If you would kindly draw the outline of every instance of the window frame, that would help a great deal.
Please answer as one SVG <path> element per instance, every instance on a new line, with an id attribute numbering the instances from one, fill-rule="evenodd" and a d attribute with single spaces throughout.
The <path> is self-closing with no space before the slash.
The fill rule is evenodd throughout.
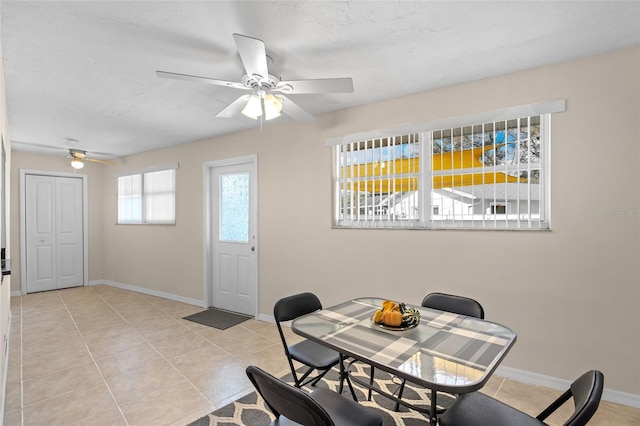
<path id="1" fill-rule="evenodd" d="M 550 138 L 551 114 L 565 111 L 565 100 L 559 100 L 546 103 L 526 105 L 501 110 L 448 119 L 437 120 L 412 126 L 350 135 L 344 137 L 327 139 L 327 145 L 333 146 L 332 159 L 332 227 L 338 229 L 354 228 L 359 229 L 429 229 L 504 230 L 522 231 L 531 230 L 549 230 L 551 227 L 549 202 L 550 198 Z M 508 212 L 500 224 L 495 215 L 486 224 L 484 219 L 478 225 L 473 219 L 469 221 L 459 220 L 457 224 L 433 217 L 445 214 L 440 207 L 439 215 L 435 215 L 432 194 L 434 174 L 431 170 L 433 150 L 433 133 L 448 128 L 455 129 L 489 123 L 507 122 L 518 119 L 516 128 L 521 128 L 520 118 L 540 116 L 539 129 L 540 147 L 541 151 L 539 161 L 539 218 L 532 223 L 531 203 L 527 206 L 526 220 L 510 220 Z M 346 144 L 360 142 L 371 139 L 399 137 L 419 133 L 420 164 L 418 189 L 417 194 L 419 215 L 417 220 L 378 222 L 363 220 L 341 219 L 341 165 L 341 147 Z M 498 204 L 512 203 L 514 199 L 498 200 Z M 530 194 L 525 201 L 530 203 Z M 530 172 L 535 169 L 526 169 Z M 514 207 L 510 205 L 507 210 Z"/>
<path id="2" fill-rule="evenodd" d="M 174 226 L 176 223 L 176 197 L 177 187 L 176 187 L 178 163 L 174 163 L 166 165 L 151 167 L 139 170 L 135 170 L 122 173 L 115 175 L 116 181 L 116 194 L 117 200 L 116 205 L 117 209 L 116 214 L 116 225 L 147 225 Z M 150 213 L 148 210 L 148 199 L 150 196 L 145 190 L 145 179 L 147 175 L 154 173 L 166 171 L 173 171 L 173 177 L 172 187 L 169 191 L 172 197 L 171 203 L 172 211 L 172 217 L 166 221 L 150 220 Z M 135 177 L 140 176 L 140 221 L 121 221 L 120 214 L 121 201 L 120 184 L 120 178 L 129 177 Z"/>

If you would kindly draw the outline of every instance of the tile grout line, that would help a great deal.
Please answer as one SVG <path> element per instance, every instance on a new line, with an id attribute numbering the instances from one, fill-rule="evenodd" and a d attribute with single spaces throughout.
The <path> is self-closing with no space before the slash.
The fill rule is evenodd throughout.
<path id="1" fill-rule="evenodd" d="M 20 326 L 21 324 L 20 341 L 21 339 L 20 348 L 20 374 L 21 414 L 21 425 L 24 426 L 24 388 L 23 384 L 24 380 L 23 368 L 24 362 L 24 351 L 23 342 L 24 338 L 23 333 L 24 323 L 21 315 Z M 29 405 L 36 405 L 44 401 L 50 400 L 56 397 L 56 396 L 52 396 L 43 399 Z M 69 394 L 74 391 L 69 391 L 61 394 L 57 396 Z M 48 371 L 44 376 L 55 374 Z M 54 291 L 58 294 L 58 290 L 51 290 Z M 50 339 L 55 339 L 58 337 L 53 337 Z M 34 378 L 27 380 L 36 380 Z M 69 313 L 68 309 L 64 309 Z M 67 368 L 63 369 L 67 371 Z"/>
<path id="2" fill-rule="evenodd" d="M 179 370 L 164 356 L 154 347 L 152 343 L 147 340 L 136 328 L 132 326 L 130 322 L 115 308 L 98 292 L 96 291 L 98 295 L 103 301 L 106 304 L 112 309 L 124 320 L 126 324 L 134 330 L 153 351 L 157 354 L 165 361 L 207 402 L 215 407 L 218 407 L 211 401 Z M 147 300 L 140 296 L 136 296 L 140 298 L 145 302 L 149 304 L 161 312 L 173 319 L 177 322 L 181 323 L 174 318 L 165 311 L 160 308 Z"/>
<path id="3" fill-rule="evenodd" d="M 500 391 L 506 379 L 503 377 L 500 383 L 500 384 L 497 389 L 493 396 L 493 398 L 495 398 L 497 399 L 499 391 Z"/>
<path id="4" fill-rule="evenodd" d="M 71 318 L 73 322 L 75 327 L 78 332 L 89 355 L 91 359 L 98 371 L 108 391 L 123 419 L 126 425 L 129 426 L 129 424 L 119 404 L 112 391 L 95 359 L 93 354 L 88 346 L 84 337 L 78 326 L 74 317 L 61 295 L 60 298 L 64 306 Z M 96 294 L 98 292 L 92 289 Z M 102 298 L 98 293 L 98 296 L 102 299 Z"/>
<path id="5" fill-rule="evenodd" d="M 235 358 L 235 355 L 224 348 L 218 345 L 214 342 L 194 329 L 188 326 L 184 323 L 173 316 L 168 312 L 164 310 L 160 307 L 145 299 L 145 301 L 174 320 L 174 321 L 190 331 L 196 334 L 214 346 L 227 354 L 227 355 Z M 185 375 L 183 375 L 172 363 L 156 350 L 151 343 L 149 343 L 151 347 L 177 371 L 204 397 Z M 239 392 L 232 397 L 235 397 L 241 394 L 246 394 L 251 393 L 252 389 L 250 388 Z M 212 401 L 205 397 L 206 400 L 213 406 L 215 410 L 222 408 L 212 402 Z M 262 337 L 253 330 L 243 327 L 247 331 L 257 336 Z M 243 365 L 246 365 L 243 360 L 239 359 Z M 228 397 L 225 401 L 229 399 Z"/>

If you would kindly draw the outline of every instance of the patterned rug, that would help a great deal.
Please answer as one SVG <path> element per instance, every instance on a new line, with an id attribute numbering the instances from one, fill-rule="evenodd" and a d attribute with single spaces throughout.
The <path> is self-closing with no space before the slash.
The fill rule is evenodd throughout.
<path id="1" fill-rule="evenodd" d="M 275 418 L 255 391 L 195 421 L 187 426 L 267 426 Z M 383 418 L 383 426 L 415 426 L 428 424 L 428 417 L 424 414 L 401 406 L 398 412 L 393 410 L 395 402 L 375 392 L 372 396 L 372 401 L 367 401 L 367 390 L 354 383 L 354 389 L 359 402 L 363 405 L 376 410 Z M 403 400 L 420 407 L 428 407 L 430 390 L 413 386 L 407 383 L 403 392 Z M 397 390 L 400 380 L 380 370 L 376 370 L 375 377 L 377 385 L 391 394 Z M 334 367 L 316 387 L 327 387 L 337 392 L 339 384 L 339 371 Z M 367 381 L 369 377 L 369 367 L 356 362 L 351 368 L 352 375 Z M 451 399 L 445 394 L 438 394 L 438 403 L 445 403 Z M 345 383 L 343 394 L 351 399 L 350 391 Z M 281 379 L 291 384 L 294 383 L 290 374 Z M 314 389 L 307 385 L 303 389 L 307 390 Z"/>

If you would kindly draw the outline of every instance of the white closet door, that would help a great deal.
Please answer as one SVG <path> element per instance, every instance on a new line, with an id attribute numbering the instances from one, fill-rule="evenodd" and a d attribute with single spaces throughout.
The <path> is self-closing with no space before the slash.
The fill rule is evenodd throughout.
<path id="1" fill-rule="evenodd" d="M 34 175 L 26 175 L 26 209 L 25 213 L 26 235 L 26 249 L 27 293 L 36 292 L 83 285 L 83 218 L 82 179 Z"/>

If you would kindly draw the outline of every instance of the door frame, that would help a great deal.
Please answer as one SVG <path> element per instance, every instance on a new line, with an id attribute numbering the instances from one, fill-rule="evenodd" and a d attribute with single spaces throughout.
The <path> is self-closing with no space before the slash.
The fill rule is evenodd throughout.
<path id="1" fill-rule="evenodd" d="M 254 205 L 250 207 L 252 220 L 251 224 L 254 231 L 255 239 L 254 243 L 256 248 L 255 255 L 255 272 L 254 288 L 255 294 L 254 317 L 258 318 L 259 294 L 259 250 L 257 250 L 259 240 L 258 219 L 258 159 L 256 154 L 245 156 L 212 161 L 208 161 L 203 164 L 203 227 L 204 245 L 203 249 L 204 255 L 204 298 L 203 303 L 205 308 L 213 306 L 213 267 L 212 262 L 214 229 L 212 227 L 212 220 L 213 216 L 212 207 L 212 190 L 211 177 L 215 168 L 219 167 L 243 164 L 249 164 L 253 171 L 250 183 L 250 200 L 254 200 Z"/>
<path id="2" fill-rule="evenodd" d="M 80 173 L 60 172 L 46 171 L 26 169 L 19 169 L 20 215 L 20 269 L 21 295 L 27 295 L 27 283 L 26 260 L 27 253 L 26 242 L 26 175 L 34 175 L 54 177 L 80 178 L 82 182 L 83 210 L 83 281 L 82 286 L 88 285 L 88 188 L 87 190 L 88 175 Z"/>

